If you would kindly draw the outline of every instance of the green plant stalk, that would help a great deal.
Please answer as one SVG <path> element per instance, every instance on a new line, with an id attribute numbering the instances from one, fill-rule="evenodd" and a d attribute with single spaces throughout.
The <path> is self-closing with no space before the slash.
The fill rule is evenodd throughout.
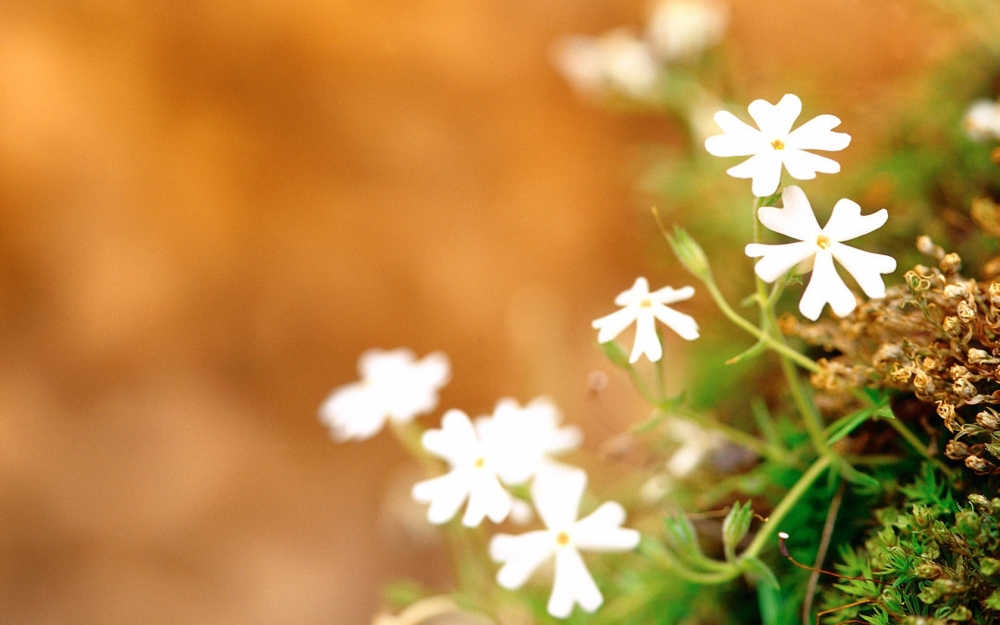
<path id="1" fill-rule="evenodd" d="M 783 355 L 802 368 L 814 373 L 819 372 L 819 367 L 815 362 L 802 354 L 792 349 L 782 342 L 777 340 L 768 332 L 764 331 L 741 316 L 732 309 L 719 290 L 713 278 L 710 276 L 703 281 L 709 293 L 723 314 L 736 325 L 759 340 L 764 341 L 770 349 Z"/>
<path id="2" fill-rule="evenodd" d="M 759 456 L 768 458 L 779 463 L 788 465 L 792 462 L 787 451 L 759 439 L 752 435 L 722 423 L 710 416 L 697 414 L 693 412 L 679 409 L 674 413 L 704 428 L 716 431 L 734 443 L 752 451 Z"/>
<path id="3" fill-rule="evenodd" d="M 769 516 L 767 521 L 761 526 L 751 543 L 740 557 L 756 557 L 771 538 L 778 525 L 810 487 L 829 467 L 831 463 L 831 456 L 825 455 L 818 458 L 793 486 Z"/>

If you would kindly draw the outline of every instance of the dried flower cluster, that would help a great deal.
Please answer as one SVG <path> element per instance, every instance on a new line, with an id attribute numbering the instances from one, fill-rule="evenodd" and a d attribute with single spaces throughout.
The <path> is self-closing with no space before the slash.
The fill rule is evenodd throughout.
<path id="1" fill-rule="evenodd" d="M 822 370 L 811 378 L 815 387 L 830 393 L 841 393 L 864 386 L 913 392 L 918 400 L 932 404 L 951 437 L 943 453 L 979 474 L 1000 473 L 1000 415 L 988 405 L 1000 404 L 1000 282 L 978 282 L 961 275 L 962 260 L 956 253 L 946 253 L 925 235 L 917 240 L 917 249 L 937 259 L 937 267 L 918 265 L 904 275 L 904 284 L 888 289 L 885 299 L 868 301 L 842 320 L 827 319 L 804 325 L 788 315 L 782 319 L 782 331 L 840 355 L 818 361 Z"/>

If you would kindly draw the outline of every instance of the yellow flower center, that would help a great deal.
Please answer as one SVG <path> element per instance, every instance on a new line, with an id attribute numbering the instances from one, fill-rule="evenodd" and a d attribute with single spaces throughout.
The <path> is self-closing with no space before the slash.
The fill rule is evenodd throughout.
<path id="1" fill-rule="evenodd" d="M 822 249 L 827 249 L 831 245 L 831 241 L 825 234 L 820 234 L 817 238 L 816 244 Z"/>
<path id="2" fill-rule="evenodd" d="M 560 546 L 564 546 L 568 545 L 570 541 L 570 536 L 564 531 L 562 531 L 557 534 L 556 539 L 556 543 Z"/>
<path id="3" fill-rule="evenodd" d="M 480 469 L 484 467 L 485 465 L 485 459 L 481 457 L 478 457 L 474 463 L 475 468 Z"/>
<path id="4" fill-rule="evenodd" d="M 775 139 L 770 144 L 774 150 L 783 150 L 785 147 L 785 143 L 779 139 Z"/>
<path id="5" fill-rule="evenodd" d="M 640 308 L 651 308 L 653 303 L 651 299 L 649 298 L 645 298 L 641 300 L 639 304 Z"/>

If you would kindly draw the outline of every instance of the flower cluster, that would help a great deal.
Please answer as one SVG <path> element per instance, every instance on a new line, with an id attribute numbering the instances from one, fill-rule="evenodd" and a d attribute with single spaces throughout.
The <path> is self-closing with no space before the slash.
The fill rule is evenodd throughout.
<path id="1" fill-rule="evenodd" d="M 612 93 L 638 100 L 654 99 L 658 82 L 670 64 L 681 63 L 696 57 L 721 40 L 728 18 L 728 12 L 723 5 L 708 0 L 663 0 L 653 7 L 645 36 L 640 38 L 629 28 L 618 28 L 598 37 L 578 35 L 565 38 L 554 47 L 554 59 L 556 66 L 575 89 L 587 96 L 601 96 Z"/>
<path id="2" fill-rule="evenodd" d="M 546 528 L 519 535 L 497 534 L 490 543 L 490 555 L 503 565 L 496 576 L 499 584 L 506 588 L 520 588 L 535 570 L 551 557 L 555 562 L 554 584 L 548 610 L 555 616 L 567 618 L 576 604 L 591 613 L 604 601 L 581 556 L 580 551 L 628 551 L 638 546 L 639 532 L 621 527 L 626 513 L 618 503 L 607 502 L 581 521 L 576 518 L 587 479 L 583 470 L 556 462 L 551 457 L 574 449 L 582 442 L 579 428 L 560 426 L 561 416 L 553 403 L 542 397 L 522 406 L 507 397 L 498 402 L 492 415 L 470 419 L 467 414 L 454 408 L 443 415 L 440 428 L 425 431 L 419 439 L 426 452 L 448 463 L 448 473 L 414 484 L 411 495 L 418 502 L 428 504 L 427 519 L 434 524 L 443 524 L 454 518 L 465 504 L 461 524 L 474 528 L 486 518 L 499 524 L 512 515 L 517 505 L 528 505 L 515 498 L 509 487 L 530 484 L 531 500 Z M 448 359 L 438 352 L 417 361 L 411 351 L 401 349 L 387 352 L 375 350 L 364 353 L 358 363 L 363 380 L 336 389 L 320 409 L 320 418 L 339 440 L 370 438 L 389 420 L 401 425 L 437 408 L 438 391 L 449 379 Z"/>

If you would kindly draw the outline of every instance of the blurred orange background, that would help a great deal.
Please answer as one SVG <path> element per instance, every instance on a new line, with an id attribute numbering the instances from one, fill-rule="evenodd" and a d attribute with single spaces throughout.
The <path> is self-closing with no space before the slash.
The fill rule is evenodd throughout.
<path id="1" fill-rule="evenodd" d="M 408 531 L 393 511 L 412 464 L 389 434 L 361 443 L 333 444 L 315 411 L 332 387 L 355 380 L 356 357 L 369 347 L 445 350 L 454 366 L 442 405 L 485 414 L 500 396 L 552 395 L 595 446 L 634 416 L 625 382 L 614 378 L 600 407 L 587 406 L 587 373 L 604 367 L 588 322 L 610 311 L 612 298 L 643 273 L 659 284 L 668 278 L 649 273 L 649 258 L 668 253 L 648 215 L 648 202 L 631 189 L 641 142 L 671 141 L 676 131 L 658 117 L 606 113 L 577 98 L 550 66 L 550 46 L 558 37 L 644 23 L 647 5 L 634 0 L 436 0 L 60 1 L 8 0 L 0 5 L 0 622 L 100 624 L 367 623 L 380 605 L 380 587 L 403 575 L 447 591 L 448 563 L 430 534 Z M 947 22 L 918 3 L 899 0 L 741 0 L 733 2 L 726 54 L 751 96 L 775 100 L 787 91 L 820 97 L 855 136 L 855 158 L 876 142 L 860 130 L 890 121 L 921 72 L 950 49 Z"/>

